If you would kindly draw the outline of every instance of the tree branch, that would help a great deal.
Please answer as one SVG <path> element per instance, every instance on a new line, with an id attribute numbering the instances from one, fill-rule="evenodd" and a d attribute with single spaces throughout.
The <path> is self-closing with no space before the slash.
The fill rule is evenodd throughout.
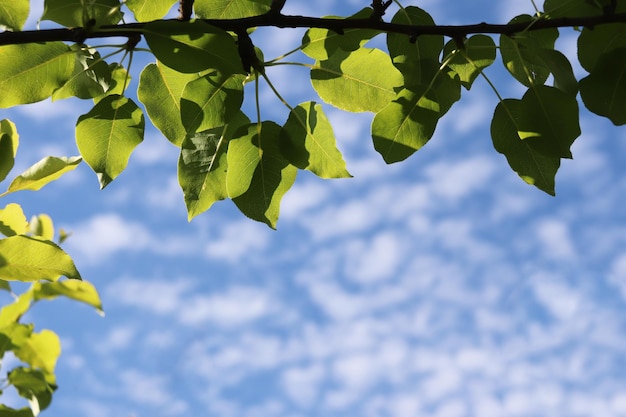
<path id="1" fill-rule="evenodd" d="M 326 28 L 342 34 L 346 29 L 363 29 L 376 30 L 387 33 L 405 34 L 411 38 L 427 35 L 442 35 L 455 39 L 462 38 L 470 34 L 499 34 L 512 35 L 516 33 L 551 28 L 574 27 L 594 27 L 600 25 L 619 22 L 626 23 L 626 13 L 613 14 L 609 13 L 591 17 L 540 19 L 531 24 L 524 22 L 509 24 L 493 24 L 483 23 L 467 25 L 408 25 L 389 23 L 380 20 L 368 19 L 335 19 L 300 16 L 293 16 L 270 12 L 262 15 L 238 19 L 203 19 L 204 22 L 228 31 L 238 32 L 254 27 L 301 28 Z M 125 24 L 103 26 L 96 30 L 86 32 L 84 28 L 53 29 L 16 32 L 7 31 L 0 34 L 0 45 L 60 41 L 75 42 L 89 38 L 131 37 L 143 32 L 146 23 L 131 23 Z M 186 34 L 186 25 L 180 24 L 178 34 Z"/>

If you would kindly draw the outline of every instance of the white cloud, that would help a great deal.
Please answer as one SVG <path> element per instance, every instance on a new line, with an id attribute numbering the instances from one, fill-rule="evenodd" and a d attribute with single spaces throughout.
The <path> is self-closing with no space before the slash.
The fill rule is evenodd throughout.
<path id="1" fill-rule="evenodd" d="M 115 213 L 106 213 L 94 216 L 90 219 L 68 229 L 72 231 L 72 238 L 68 240 L 67 244 L 72 252 L 84 257 L 86 261 L 93 263 L 105 262 L 109 257 L 120 251 L 141 251 L 149 247 L 153 238 L 147 228 L 141 223 L 127 220 Z"/>
<path id="2" fill-rule="evenodd" d="M 187 280 L 161 279 L 145 279 L 123 278 L 108 285 L 105 291 L 106 295 L 112 302 L 134 307 L 149 311 L 158 314 L 169 314 L 179 310 L 184 303 L 183 296 L 186 292 L 192 288 L 191 282 Z"/>
<path id="3" fill-rule="evenodd" d="M 547 275 L 541 275 L 533 278 L 532 283 L 535 295 L 542 305 L 555 317 L 562 320 L 570 319 L 573 316 L 580 310 L 582 299 L 581 295 L 579 294 L 569 286 L 555 280 L 551 277 Z"/>
<path id="4" fill-rule="evenodd" d="M 309 366 L 297 367 L 291 367 L 283 371 L 281 378 L 283 388 L 288 396 L 301 407 L 309 407 L 317 398 L 321 383 L 326 375 L 326 371 L 324 366 L 320 364 L 313 364 Z"/>
<path id="5" fill-rule="evenodd" d="M 538 222 L 535 226 L 536 234 L 539 241 L 543 248 L 542 254 L 548 258 L 563 260 L 570 260 L 576 256 L 576 252 L 570 232 L 569 227 L 565 222 L 555 219 L 545 219 Z"/>
<path id="6" fill-rule="evenodd" d="M 221 229 L 219 237 L 209 239 L 209 243 L 206 246 L 206 253 L 210 258 L 222 260 L 229 262 L 236 262 L 245 256 L 258 255 L 266 248 L 269 243 L 269 231 L 266 226 L 247 219 L 227 223 Z"/>
<path id="7" fill-rule="evenodd" d="M 346 267 L 346 275 L 357 282 L 365 284 L 372 283 L 392 278 L 395 274 L 397 268 L 404 257 L 405 252 L 403 248 L 409 246 L 395 233 L 387 231 L 376 235 L 368 242 L 357 241 L 348 245 Z"/>
<path id="8" fill-rule="evenodd" d="M 427 167 L 425 171 L 432 184 L 433 192 L 451 200 L 458 200 L 474 193 L 481 189 L 486 189 L 491 178 L 496 172 L 494 159 L 483 155 L 478 155 L 461 160 L 436 162 Z"/>

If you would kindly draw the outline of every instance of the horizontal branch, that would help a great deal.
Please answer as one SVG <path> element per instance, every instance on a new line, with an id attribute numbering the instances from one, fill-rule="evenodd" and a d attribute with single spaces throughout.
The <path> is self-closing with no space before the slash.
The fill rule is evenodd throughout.
<path id="1" fill-rule="evenodd" d="M 374 19 L 339 19 L 284 15 L 271 12 L 263 15 L 237 19 L 203 19 L 206 23 L 228 31 L 238 32 L 254 27 L 301 28 L 322 28 L 341 33 L 348 29 L 367 29 L 390 33 L 405 34 L 412 38 L 427 35 L 442 35 L 452 38 L 459 39 L 471 34 L 502 34 L 511 35 L 524 31 L 568 27 L 594 27 L 600 25 L 619 22 L 626 23 L 626 13 L 610 14 L 588 17 L 540 19 L 532 23 L 522 22 L 511 24 L 493 24 L 483 23 L 467 25 L 407 25 L 390 23 Z M 0 34 L 0 45 L 61 41 L 82 43 L 89 38 L 132 37 L 143 31 L 146 23 L 130 23 L 124 24 L 103 26 L 91 31 L 84 28 L 51 29 L 15 32 L 6 31 Z M 181 34 L 186 33 L 185 22 L 180 22 L 180 28 L 176 33 Z"/>

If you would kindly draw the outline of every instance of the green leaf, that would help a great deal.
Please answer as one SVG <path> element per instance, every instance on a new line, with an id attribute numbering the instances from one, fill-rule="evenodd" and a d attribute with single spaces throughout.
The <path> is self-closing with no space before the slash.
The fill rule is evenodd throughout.
<path id="1" fill-rule="evenodd" d="M 143 141 L 145 123 L 143 114 L 139 108 L 131 99 L 117 95 L 112 95 L 106 97 L 97 103 L 88 114 L 80 116 L 76 128 L 76 139 L 78 148 L 87 164 L 97 173 L 101 188 L 105 187 L 112 181 L 126 168 L 130 155 L 137 145 Z"/>
<path id="2" fill-rule="evenodd" d="M 307 102 L 299 105 L 291 111 L 288 119 L 283 128 L 281 138 L 281 151 L 290 163 L 301 169 L 306 169 L 323 178 L 340 178 L 351 177 L 341 153 L 336 146 L 336 140 L 330 123 L 323 111 L 322 106 L 314 102 Z"/>
<path id="3" fill-rule="evenodd" d="M 144 33 L 147 43 L 158 60 L 174 70 L 185 73 L 194 73 L 212 69 L 216 70 L 226 76 L 233 74 L 243 74 L 243 68 L 234 39 L 227 32 L 198 20 L 193 22 L 165 21 L 150 22 L 144 26 Z"/>
<path id="4" fill-rule="evenodd" d="M 388 33 L 387 38 L 387 46 L 394 65 L 401 71 L 405 79 L 405 87 L 409 84 L 419 85 L 428 84 L 439 67 L 439 60 L 444 44 L 444 36 L 434 35 L 418 37 L 413 43 L 407 35 L 394 33 Z M 392 23 L 397 24 L 429 26 L 435 25 L 434 19 L 425 11 L 415 6 L 409 6 L 398 11 L 392 19 Z"/>
<path id="5" fill-rule="evenodd" d="M 450 56 L 450 60 L 448 61 L 448 65 L 453 71 L 459 75 L 462 85 L 468 90 L 481 72 L 495 61 L 496 53 L 496 45 L 491 37 L 484 35 L 475 35 L 464 41 L 463 47 L 459 48 L 454 39 L 447 43 L 444 49 L 444 56 Z"/>
<path id="6" fill-rule="evenodd" d="M 204 19 L 235 19 L 260 15 L 268 12 L 270 9 L 271 0 L 196 0 L 194 6 L 196 17 Z"/>
<path id="7" fill-rule="evenodd" d="M 51 42 L 43 44 L 37 43 L 0 46 L 0 92 L 0 108 L 6 108 L 17 105 L 37 102 L 50 97 L 55 90 L 60 87 L 71 77 L 74 66 L 74 58 L 71 49 L 62 42 Z"/>
<path id="8" fill-rule="evenodd" d="M 95 287 L 90 283 L 86 281 L 76 280 L 65 280 L 53 282 L 38 282 L 34 283 L 32 288 L 33 298 L 36 301 L 44 299 L 52 299 L 61 296 L 84 303 L 93 307 L 100 313 L 103 311 L 101 300 Z"/>
<path id="9" fill-rule="evenodd" d="M 71 47 L 74 52 L 75 62 L 73 73 L 70 79 L 61 87 L 52 94 L 53 101 L 70 97 L 77 97 L 83 99 L 95 98 L 101 96 L 108 91 L 112 84 L 112 78 L 111 69 L 96 50 L 78 45 L 72 45 Z"/>
<path id="10" fill-rule="evenodd" d="M 17 323 L 23 315 L 27 312 L 31 305 L 32 299 L 32 291 L 26 291 L 17 298 L 17 300 L 10 304 L 5 306 L 0 309 L 0 326 L 1 332 L 9 337 L 12 348 L 18 347 L 24 344 L 32 332 L 32 325 L 22 325 Z"/>
<path id="11" fill-rule="evenodd" d="M 538 57 L 542 60 L 544 64 L 551 72 L 554 78 L 554 86 L 564 92 L 576 96 L 578 92 L 578 82 L 575 76 L 571 65 L 568 59 L 559 51 L 548 49 L 538 49 Z"/>
<path id="12" fill-rule="evenodd" d="M 519 82 L 528 87 L 543 85 L 550 74 L 550 69 L 539 57 L 538 51 L 542 49 L 554 49 L 554 45 L 558 35 L 558 29 L 554 28 L 521 32 L 510 36 L 504 34 L 500 36 L 500 47 L 502 59 L 504 64 L 507 69 Z M 511 20 L 511 24 L 524 22 L 528 22 L 529 27 L 535 19 L 527 15 L 522 15 Z"/>
<path id="13" fill-rule="evenodd" d="M 230 122 L 226 128 L 216 128 L 189 135 L 182 143 L 178 166 L 178 175 L 179 183 L 183 191 L 189 220 L 208 209 L 217 201 L 225 199 L 229 195 L 226 188 L 227 154 L 228 142 L 234 131 L 241 126 L 249 124 L 249 119 L 240 111 Z"/>
<path id="14" fill-rule="evenodd" d="M 45 329 L 40 332 L 32 334 L 25 344 L 15 351 L 15 355 L 20 359 L 34 368 L 40 369 L 46 374 L 53 374 L 56 363 L 61 351 L 60 341 L 56 333 Z"/>
<path id="15" fill-rule="evenodd" d="M 403 84 L 402 74 L 394 67 L 388 55 L 377 49 L 362 48 L 349 54 L 345 53 L 335 54 L 327 60 L 316 63 L 311 72 L 311 77 L 313 86 L 321 98 L 327 103 L 341 109 L 353 112 L 361 112 L 366 111 L 377 112 L 389 103 L 395 96 L 394 90 Z"/>
<path id="16" fill-rule="evenodd" d="M 88 27 L 91 20 L 95 21 L 96 25 L 100 26 L 105 25 L 113 25 L 119 22 L 123 16 L 120 10 L 121 6 L 119 0 L 92 0 L 88 1 L 82 0 L 44 0 L 44 11 L 41 20 L 50 20 L 67 27 Z"/>
<path id="17" fill-rule="evenodd" d="M 147 65 L 141 73 L 137 94 L 153 124 L 159 129 L 168 140 L 179 147 L 185 136 L 186 132 L 181 120 L 180 107 L 180 102 L 185 85 L 189 82 L 198 78 L 197 74 L 184 74 L 173 70 L 159 62 Z"/>
<path id="18" fill-rule="evenodd" d="M 132 78 L 125 68 L 118 63 L 109 64 L 109 70 L 111 74 L 111 84 L 106 92 L 106 96 L 117 95 L 124 95 L 124 92 L 129 83 Z M 105 97 L 100 96 L 94 98 L 94 103 L 97 103 Z"/>
<path id="19" fill-rule="evenodd" d="M 0 290 L 4 290 L 8 292 L 12 292 L 11 286 L 10 286 L 9 282 L 0 279 Z M 3 260 L 2 262 L 4 262 Z"/>
<path id="20" fill-rule="evenodd" d="M 15 203 L 10 203 L 4 208 L 0 210 L 0 232 L 6 236 L 12 236 L 26 233 L 28 229 L 28 223 L 21 206 Z"/>
<path id="21" fill-rule="evenodd" d="M 17 322 L 20 316 L 15 316 L 8 320 L 4 319 L 9 317 L 4 313 L 4 309 L 13 305 L 12 303 L 11 305 L 4 307 L 0 313 L 0 320 L 3 324 L 0 324 L 0 360 L 7 351 L 13 350 L 18 348 L 26 343 L 33 331 L 33 324 L 26 325 Z"/>
<path id="22" fill-rule="evenodd" d="M 14 409 L 6 406 L 0 403 L 0 417 L 34 417 L 33 411 L 29 408 Z"/>
<path id="23" fill-rule="evenodd" d="M 31 232 L 33 236 L 41 238 L 45 240 L 54 240 L 54 225 L 52 219 L 46 214 L 40 214 L 40 215 L 32 217 L 29 223 L 30 232 Z"/>
<path id="24" fill-rule="evenodd" d="M 614 125 L 622 125 L 626 124 L 626 48 L 611 50 L 611 51 L 601 56 L 591 73 L 580 81 L 580 89 L 581 97 L 586 107 L 591 111 L 596 114 L 609 118 Z"/>
<path id="25" fill-rule="evenodd" d="M 146 22 L 161 19 L 165 16 L 176 2 L 175 0 L 126 0 L 125 4 L 133 13 L 138 22 Z"/>
<path id="26" fill-rule="evenodd" d="M 588 17 L 602 14 L 602 9 L 597 1 L 583 0 L 546 0 L 544 3 L 544 11 L 550 19 L 566 17 L 572 18 L 573 17 Z"/>
<path id="27" fill-rule="evenodd" d="M 491 132 L 494 148 L 505 156 L 511 168 L 526 182 L 538 188 L 551 195 L 555 195 L 555 176 L 560 164 L 560 158 L 556 156 L 549 156 L 535 149 L 528 140 L 522 140 L 517 132 L 521 129 L 518 124 L 522 111 L 522 100 L 506 99 L 497 105 L 491 125 Z"/>
<path id="28" fill-rule="evenodd" d="M 183 125 L 188 133 L 203 131 L 224 126 L 229 119 L 238 112 L 243 102 L 243 84 L 246 77 L 240 74 L 229 76 L 224 76 L 214 71 L 187 84 L 182 94 L 180 108 Z"/>
<path id="29" fill-rule="evenodd" d="M 533 148 L 549 156 L 564 158 L 572 158 L 570 148 L 575 139 L 580 135 L 578 104 L 575 97 L 552 87 L 540 86 L 527 91 L 523 96 L 519 110 L 518 133 L 521 139 L 529 142 Z"/>
<path id="30" fill-rule="evenodd" d="M 35 191 L 40 189 L 44 186 L 60 177 L 66 173 L 75 169 L 82 160 L 81 156 L 69 157 L 58 157 L 48 156 L 39 161 L 14 179 L 9 186 L 7 191 L 2 196 L 12 192 L 24 190 L 30 190 Z"/>
<path id="31" fill-rule="evenodd" d="M 16 154 L 19 143 L 19 136 L 14 123 L 7 119 L 0 120 L 0 181 L 4 180 L 13 167 Z"/>
<path id="32" fill-rule="evenodd" d="M 227 156 L 228 167 L 227 176 L 227 187 L 228 193 L 240 210 L 250 218 L 267 224 L 274 229 L 279 216 L 281 199 L 293 184 L 297 174 L 297 168 L 290 164 L 282 155 L 279 148 L 279 140 L 282 128 L 273 122 L 264 122 L 260 125 L 253 124 L 241 129 L 235 134 L 235 138 L 230 141 Z"/>
<path id="33" fill-rule="evenodd" d="M 626 23 L 616 23 L 614 24 L 598 25 L 592 29 L 584 28 L 578 39 L 578 55 L 579 61 L 583 68 L 589 72 L 593 70 L 601 56 L 609 52 L 617 49 L 626 48 Z"/>
<path id="34" fill-rule="evenodd" d="M 10 1 L 5 1 L 0 4 L 0 26 L 3 26 L 12 31 L 20 31 L 27 19 L 29 12 L 29 0 L 14 0 Z"/>
<path id="35" fill-rule="evenodd" d="M 421 89 L 415 91 L 404 89 L 399 93 L 396 99 L 375 115 L 372 125 L 372 135 L 375 149 L 379 152 L 387 163 L 397 162 L 405 159 L 426 144 L 433 134 L 440 115 L 440 107 L 435 93 L 422 85 Z"/>
<path id="36" fill-rule="evenodd" d="M 318 28 L 309 28 L 305 34 L 302 41 L 302 52 L 314 59 L 323 61 L 328 59 L 337 52 L 351 52 L 357 50 L 373 37 L 381 32 L 376 30 L 354 29 L 347 29 L 341 34 L 328 29 Z M 370 17 L 373 10 L 370 8 L 365 8 L 352 16 L 347 19 L 361 19 Z M 325 18 L 333 18 L 342 19 L 342 17 L 334 16 L 328 16 Z"/>
<path id="37" fill-rule="evenodd" d="M 46 409 L 50 405 L 52 398 L 52 394 L 55 390 L 56 386 L 48 383 L 44 374 L 39 370 L 21 367 L 17 367 L 8 373 L 8 382 L 12 384 L 16 389 L 19 395 L 26 399 L 30 400 L 33 414 L 37 414 L 42 410 Z"/>
<path id="38" fill-rule="evenodd" d="M 0 240 L 0 255 L 4 258 L 5 264 L 0 266 L 0 279 L 12 281 L 33 281 L 42 280 L 56 281 L 59 277 L 65 276 L 72 279 L 81 279 L 80 275 L 75 266 L 70 256 L 66 253 L 55 243 L 22 235 L 16 235 Z"/>

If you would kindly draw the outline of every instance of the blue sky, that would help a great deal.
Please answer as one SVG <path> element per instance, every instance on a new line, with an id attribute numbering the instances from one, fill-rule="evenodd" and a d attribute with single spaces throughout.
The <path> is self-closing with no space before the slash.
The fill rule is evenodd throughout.
<path id="1" fill-rule="evenodd" d="M 284 199 L 277 232 L 243 217 L 231 202 L 222 202 L 189 223 L 175 173 L 178 152 L 151 126 L 124 173 L 101 192 L 95 176 L 86 165 L 39 192 L 16 194 L 4 200 L 22 203 L 28 216 L 47 211 L 59 226 L 74 233 L 64 247 L 73 256 L 82 275 L 100 289 L 107 317 L 101 318 L 89 308 L 65 301 L 41 302 L 27 318 L 60 334 L 64 350 L 58 365 L 59 388 L 47 417 L 165 417 L 169 416 L 280 417 L 351 416 L 377 417 L 626 416 L 626 228 L 625 131 L 581 110 L 582 135 L 573 146 L 574 161 L 565 161 L 558 175 L 555 199 L 523 183 L 491 145 L 489 125 L 497 97 L 480 78 L 441 122 L 432 141 L 407 161 L 388 167 L 373 150 L 369 133 L 372 114 L 349 114 L 325 106 L 353 178 L 328 181 L 303 172 Z M 22 140 L 15 174 L 46 155 L 75 155 L 74 126 L 78 115 L 88 112 L 90 102 L 70 101 L 35 104 L 1 112 L 16 122 Z M 421 1 L 404 2 L 424 8 L 440 23 L 505 22 L 519 13 L 533 13 L 531 0 Z M 292 106 L 315 97 L 305 68 L 277 67 L 268 74 Z M 288 0 L 285 13 L 316 15 L 348 15 L 368 5 L 370 1 Z M 298 45 L 302 30 L 260 30 L 252 38 L 269 59 Z M 524 93 L 496 62 L 488 71 L 505 96 L 518 98 Z M 284 122 L 287 112 L 268 90 L 263 92 L 263 118 Z M 570 58 L 575 56 L 575 38 L 571 30 L 563 30 L 558 45 Z M 135 60 L 134 74 L 149 61 L 146 56 Z"/>

